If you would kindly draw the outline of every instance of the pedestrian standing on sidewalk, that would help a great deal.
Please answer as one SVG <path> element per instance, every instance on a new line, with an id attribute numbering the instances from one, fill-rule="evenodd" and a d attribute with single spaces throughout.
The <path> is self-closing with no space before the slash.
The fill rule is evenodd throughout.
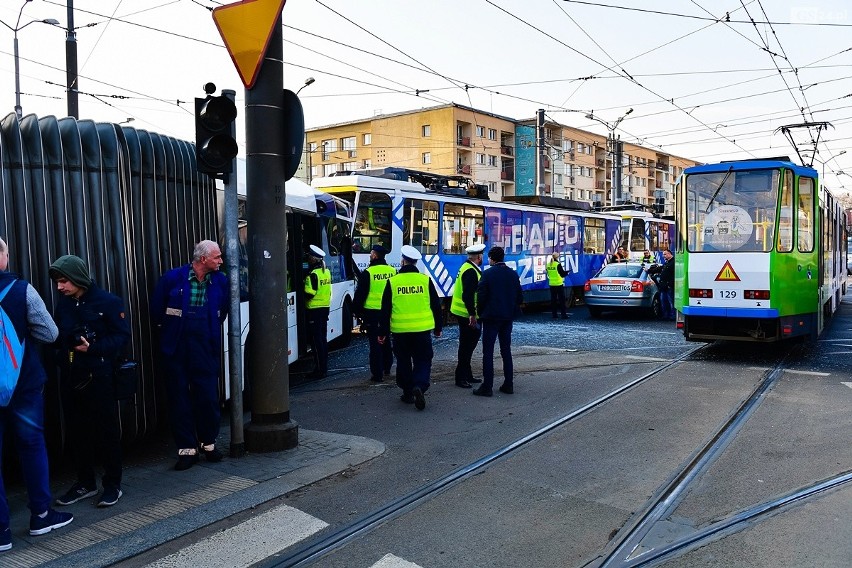
<path id="1" fill-rule="evenodd" d="M 659 273 L 658 286 L 660 291 L 661 315 L 661 319 L 674 321 L 677 318 L 673 304 L 674 296 L 675 274 L 674 257 L 670 249 L 665 249 L 663 253 L 665 261 Z"/>
<path id="2" fill-rule="evenodd" d="M 511 351 L 511 336 L 514 317 L 520 313 L 520 306 L 523 299 L 518 273 L 504 263 L 505 253 L 503 247 L 492 247 L 488 254 L 490 268 L 484 271 L 477 290 L 477 308 L 482 325 L 483 373 L 483 384 L 478 388 L 473 390 L 473 395 L 491 397 L 492 393 L 494 374 L 494 343 L 499 337 L 500 351 L 503 362 L 504 382 L 498 389 L 505 394 L 513 394 L 513 363 Z"/>
<path id="3" fill-rule="evenodd" d="M 9 251 L 6 242 L 0 239 L 0 293 L 6 292 L 0 303 L 11 321 L 14 332 L 24 345 L 24 350 L 17 383 L 8 405 L 0 408 L 0 461 L 4 453 L 2 445 L 7 430 L 11 430 L 11 434 L 19 455 L 28 497 L 28 505 L 31 512 L 29 533 L 33 536 L 42 535 L 71 523 L 74 515 L 50 509 L 51 496 L 49 477 L 48 459 L 44 437 L 44 405 L 43 390 L 47 377 L 36 348 L 36 342 L 53 343 L 58 335 L 58 330 L 39 294 L 28 282 L 7 271 L 9 260 Z M 12 548 L 10 522 L 10 513 L 0 466 L 0 551 L 6 551 Z"/>
<path id="4" fill-rule="evenodd" d="M 423 255 L 411 245 L 404 245 L 401 249 L 401 268 L 397 275 L 390 278 L 383 293 L 379 343 L 388 341 L 388 331 L 393 334 L 393 346 L 397 361 L 396 382 L 403 391 L 401 400 L 406 403 L 413 403 L 418 410 L 423 410 L 426 404 L 424 394 L 430 386 L 430 376 L 433 351 L 430 333 L 440 338 L 442 327 L 442 317 L 440 300 L 429 276 L 420 273 L 416 265 Z"/>
<path id="5" fill-rule="evenodd" d="M 561 311 L 561 319 L 567 319 L 566 309 L 565 302 L 566 304 L 564 285 L 564 279 L 567 273 L 562 265 L 559 261 L 559 254 L 555 251 L 546 266 L 546 271 L 548 279 L 550 292 L 552 317 L 553 319 L 557 319 L 557 311 Z"/>
<path id="6" fill-rule="evenodd" d="M 373 245 L 370 254 L 370 265 L 360 273 L 353 302 L 353 312 L 360 317 L 368 335 L 369 345 L 369 364 L 372 382 L 380 383 L 385 378 L 389 378 L 393 359 L 391 342 L 387 341 L 383 344 L 379 344 L 379 322 L 381 315 L 381 306 L 382 296 L 388 279 L 396 274 L 396 270 L 384 260 L 388 250 L 380 245 Z"/>
<path id="7" fill-rule="evenodd" d="M 62 404 L 76 470 L 77 478 L 72 487 L 55 502 L 59 505 L 68 505 L 96 495 L 97 487 L 94 465 L 99 458 L 104 468 L 103 492 L 96 502 L 98 507 L 113 506 L 121 498 L 122 458 L 120 427 L 114 385 L 114 368 L 131 337 L 122 299 L 98 287 L 93 281 L 84 260 L 74 255 L 64 255 L 50 265 L 49 274 L 62 296 L 57 304 L 54 317 L 59 330 L 58 347 L 58 358 L 61 371 L 60 390 Z"/>
<path id="8" fill-rule="evenodd" d="M 471 365 L 471 358 L 480 338 L 480 326 L 476 317 L 476 309 L 475 294 L 481 274 L 481 266 L 483 258 L 484 244 L 478 244 L 468 247 L 465 252 L 468 256 L 467 260 L 463 263 L 455 279 L 450 311 L 456 318 L 459 328 L 458 362 L 455 371 L 455 385 L 462 388 L 471 388 L 472 383 L 478 383 L 482 380 L 473 377 Z"/>
<path id="9" fill-rule="evenodd" d="M 307 321 L 310 332 L 311 346 L 314 359 L 314 368 L 306 377 L 315 379 L 324 378 L 327 374 L 328 347 L 327 338 L 327 333 L 331 294 L 331 272 L 324 264 L 325 251 L 314 245 L 309 245 L 308 260 L 311 269 L 304 283 L 304 291 L 306 295 Z"/>
<path id="10" fill-rule="evenodd" d="M 160 279 L 151 298 L 150 312 L 153 323 L 160 328 L 162 364 L 170 406 L 171 426 L 178 452 L 175 470 L 187 470 L 199 461 L 199 444 L 207 462 L 220 462 L 223 456 L 215 446 L 220 427 L 219 376 L 222 347 L 222 323 L 229 312 L 229 279 L 219 271 L 222 261 L 221 250 L 217 243 L 205 239 L 194 247 L 192 263 L 168 271 Z"/>

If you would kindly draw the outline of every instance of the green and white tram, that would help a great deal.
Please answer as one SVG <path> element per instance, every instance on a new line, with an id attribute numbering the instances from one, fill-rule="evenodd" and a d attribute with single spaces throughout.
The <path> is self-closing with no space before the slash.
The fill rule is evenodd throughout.
<path id="1" fill-rule="evenodd" d="M 678 184 L 676 200 L 676 223 L 677 227 L 675 307 L 677 311 L 677 325 L 688 341 L 728 340 L 768 342 L 804 336 L 815 340 L 840 303 L 846 283 L 844 214 L 841 206 L 819 183 L 817 170 L 782 159 L 734 161 L 693 167 L 685 170 Z"/>

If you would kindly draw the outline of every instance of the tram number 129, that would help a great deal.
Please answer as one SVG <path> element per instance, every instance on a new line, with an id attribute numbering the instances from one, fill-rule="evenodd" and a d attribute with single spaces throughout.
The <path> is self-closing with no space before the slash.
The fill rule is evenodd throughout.
<path id="1" fill-rule="evenodd" d="M 720 289 L 719 294 L 720 299 L 735 299 L 737 296 L 737 291 L 735 290 L 721 290 Z"/>

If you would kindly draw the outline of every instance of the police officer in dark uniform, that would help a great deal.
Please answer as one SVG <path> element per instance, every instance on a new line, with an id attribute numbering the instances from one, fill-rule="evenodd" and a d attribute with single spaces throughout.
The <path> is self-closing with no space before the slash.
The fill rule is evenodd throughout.
<path id="1" fill-rule="evenodd" d="M 559 253 L 554 252 L 551 257 L 550 261 L 546 264 L 546 271 L 548 279 L 550 291 L 552 318 L 557 319 L 557 311 L 561 311 L 561 319 L 567 319 L 565 303 L 566 303 L 564 285 L 564 279 L 567 273 L 559 260 Z"/>
<path id="2" fill-rule="evenodd" d="M 104 468 L 103 493 L 97 501 L 99 507 L 113 506 L 121 498 L 122 460 L 120 427 L 113 380 L 115 363 L 130 340 L 131 334 L 125 315 L 123 299 L 97 286 L 90 277 L 88 268 L 82 258 L 72 255 L 66 255 L 57 259 L 49 268 L 49 273 L 61 295 L 54 315 L 59 331 L 60 366 L 63 371 L 60 384 L 61 397 L 77 473 L 77 480 L 66 493 L 55 501 L 59 505 L 68 505 L 95 495 L 97 487 L 94 467 L 96 460 L 100 460 Z"/>
<path id="3" fill-rule="evenodd" d="M 400 399 L 406 403 L 413 403 L 419 411 L 425 408 L 424 394 L 429 387 L 433 351 L 430 332 L 434 332 L 435 337 L 440 337 L 442 328 L 441 302 L 430 277 L 419 272 L 416 265 L 422 254 L 412 246 L 406 245 L 401 248 L 402 266 L 398 274 L 390 278 L 383 293 L 379 343 L 387 342 L 388 330 L 393 334 L 393 346 L 397 359 L 396 384 L 404 391 Z"/>
<path id="4" fill-rule="evenodd" d="M 471 358 L 480 337 L 480 325 L 477 320 L 475 297 L 476 291 L 481 274 L 481 266 L 483 258 L 484 244 L 478 244 L 467 247 L 466 251 L 468 258 L 462 265 L 456 277 L 450 309 L 451 313 L 456 316 L 459 327 L 458 361 L 455 371 L 455 385 L 462 388 L 471 388 L 471 383 L 477 383 L 482 381 L 473 377 L 471 366 Z"/>
<path id="5" fill-rule="evenodd" d="M 397 271 L 386 263 L 385 258 L 388 251 L 382 245 L 374 245 L 371 250 L 369 267 L 363 271 L 359 276 L 353 303 L 353 312 L 361 318 L 369 339 L 369 363 L 371 374 L 371 381 L 379 383 L 383 381 L 383 377 L 389 377 L 393 359 L 393 353 L 390 340 L 382 344 L 378 343 L 382 296 L 389 278 L 396 275 Z"/>
<path id="6" fill-rule="evenodd" d="M 308 256 L 311 270 L 304 282 L 304 291 L 306 295 L 307 321 L 309 328 L 315 367 L 313 371 L 308 374 L 308 378 L 324 378 L 327 374 L 328 347 L 327 342 L 327 326 L 331 297 L 331 271 L 325 267 L 323 260 L 325 253 L 322 249 L 314 245 L 310 245 Z"/>

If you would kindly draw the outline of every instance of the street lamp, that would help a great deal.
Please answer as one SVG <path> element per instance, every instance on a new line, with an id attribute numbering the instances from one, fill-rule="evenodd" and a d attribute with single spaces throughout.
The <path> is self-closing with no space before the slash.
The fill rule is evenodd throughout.
<path id="1" fill-rule="evenodd" d="M 298 95 L 301 90 L 315 82 L 315 78 L 313 77 L 308 77 L 305 81 L 302 87 L 301 87 L 296 91 L 296 95 Z"/>
<path id="2" fill-rule="evenodd" d="M 819 160 L 815 158 L 818 161 L 822 164 L 822 174 L 823 180 L 825 177 L 825 167 L 826 163 L 831 161 L 831 160 L 840 156 L 844 154 L 846 154 L 846 150 L 843 150 L 831 156 L 830 157 L 823 161 L 824 160 Z M 824 180 L 822 183 L 824 184 Z"/>
<path id="3" fill-rule="evenodd" d="M 20 83 L 18 38 L 17 33 L 29 25 L 36 22 L 54 25 L 60 25 L 59 21 L 55 19 L 49 19 L 35 20 L 28 22 L 23 25 L 20 25 L 23 10 L 27 3 L 33 0 L 25 0 L 23 5 L 21 6 L 15 27 L 10 26 L 1 20 L 0 21 L 3 25 L 13 32 L 13 47 L 15 82 L 15 111 L 19 119 L 22 117 L 22 108 L 20 104 Z"/>
<path id="4" fill-rule="evenodd" d="M 610 205 L 615 205 L 616 199 L 621 199 L 622 190 L 622 182 L 620 172 L 620 165 L 617 161 L 616 150 L 616 141 L 615 132 L 618 126 L 627 116 L 633 112 L 633 108 L 630 108 L 612 124 L 598 117 L 591 113 L 585 115 L 586 119 L 594 120 L 604 125 L 608 129 L 607 146 L 608 152 L 612 160 L 611 179 L 611 184 L 613 184 L 610 201 Z"/>

